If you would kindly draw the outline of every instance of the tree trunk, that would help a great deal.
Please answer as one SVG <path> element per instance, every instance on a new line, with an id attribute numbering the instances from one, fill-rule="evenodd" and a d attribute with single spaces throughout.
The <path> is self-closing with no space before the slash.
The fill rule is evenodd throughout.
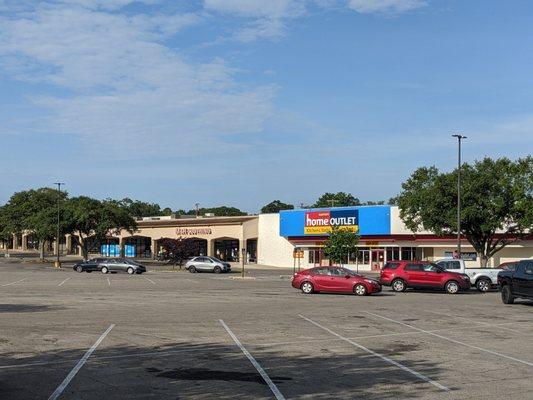
<path id="1" fill-rule="evenodd" d="M 45 244 L 43 240 L 41 239 L 39 239 L 38 248 L 39 246 L 39 260 L 42 261 L 44 260 L 44 246 Z"/>
<path id="2" fill-rule="evenodd" d="M 81 247 L 82 253 L 82 257 L 84 261 L 87 261 L 88 257 L 88 252 L 85 239 L 83 238 L 81 234 L 79 234 L 80 245 Z"/>
<path id="3" fill-rule="evenodd" d="M 485 254 L 481 254 L 480 259 L 480 264 L 481 268 L 486 268 L 488 263 L 488 259 L 489 257 Z"/>

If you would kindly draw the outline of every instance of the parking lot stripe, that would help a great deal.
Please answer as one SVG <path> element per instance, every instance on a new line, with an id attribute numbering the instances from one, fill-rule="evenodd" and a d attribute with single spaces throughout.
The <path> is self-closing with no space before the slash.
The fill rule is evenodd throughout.
<path id="1" fill-rule="evenodd" d="M 298 315 L 303 319 L 324 330 L 334 336 L 368 353 L 385 361 L 386 362 L 395 366 L 434 386 L 443 391 L 450 391 L 450 389 L 443 385 L 423 375 L 418 372 L 411 369 L 385 356 L 367 348 L 348 338 L 343 336 L 316 322 L 300 314 Z"/>
<path id="2" fill-rule="evenodd" d="M 13 285 L 17 283 L 21 282 L 27 279 L 28 278 L 25 278 L 21 279 L 17 281 L 1 285 L 3 287 Z"/>
<path id="3" fill-rule="evenodd" d="M 107 278 L 107 281 L 109 286 L 111 286 L 110 280 L 108 276 Z"/>
<path id="4" fill-rule="evenodd" d="M 72 278 L 70 277 L 69 277 L 65 279 L 60 283 L 59 282 L 58 286 L 61 286 L 66 282 Z"/>
<path id="5" fill-rule="evenodd" d="M 115 324 L 111 324 L 108 328 L 98 339 L 93 345 L 84 355 L 78 362 L 63 381 L 56 389 L 49 398 L 48 400 L 55 400 L 59 398 L 59 397 L 70 382 L 82 367 L 90 356 L 113 328 L 114 328 Z"/>
<path id="6" fill-rule="evenodd" d="M 156 284 L 153 280 L 149 279 L 150 278 L 142 277 L 154 285 Z"/>
<path id="7" fill-rule="evenodd" d="M 424 330 L 408 324 L 385 317 L 380 315 L 365 311 L 367 314 L 398 324 L 408 327 L 414 330 L 428 334 L 442 339 L 453 343 L 461 345 L 490 354 L 500 357 L 508 359 L 513 361 L 533 367 L 533 363 L 500 353 L 487 349 L 472 345 L 453 339 L 437 334 L 433 332 Z"/>
<path id="8" fill-rule="evenodd" d="M 227 332 L 243 353 L 248 359 L 258 372 L 267 384 L 274 395 L 278 400 L 285 400 L 285 398 L 267 374 L 253 356 L 249 353 L 236 336 L 222 319 L 219 319 L 219 321 Z"/>
<path id="9" fill-rule="evenodd" d="M 492 324 L 486 322 L 473 320 L 470 318 L 443 313 L 430 310 L 424 310 L 427 312 L 443 316 L 447 316 L 447 317 L 459 319 L 486 326 L 492 326 Z M 512 332 L 517 333 L 523 334 L 524 332 L 515 329 L 504 327 L 502 325 L 501 329 L 507 330 Z"/>

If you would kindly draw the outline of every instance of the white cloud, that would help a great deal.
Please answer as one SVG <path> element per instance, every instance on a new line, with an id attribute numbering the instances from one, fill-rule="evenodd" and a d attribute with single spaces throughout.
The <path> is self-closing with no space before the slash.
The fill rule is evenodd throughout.
<path id="1" fill-rule="evenodd" d="M 56 4 L 37 5 L 31 12 L 8 17 L 0 17 L 0 67 L 17 78 L 32 82 L 51 84 L 62 91 L 61 96 L 44 92 L 33 98 L 35 104 L 52 112 L 35 130 L 46 132 L 52 131 L 80 136 L 86 143 L 111 152 L 121 149 L 138 154 L 154 151 L 172 153 L 197 151 L 208 146 L 224 142 L 227 135 L 259 132 L 264 122 L 271 114 L 275 89 L 270 87 L 247 87 L 238 83 L 235 70 L 219 59 L 201 63 L 192 62 L 163 44 L 166 37 L 185 27 L 198 22 L 199 17 L 192 14 L 130 16 L 116 11 L 110 12 L 94 8 L 98 1 L 79 1 L 84 7 Z M 117 7 L 128 1 L 113 1 Z"/>
<path id="2" fill-rule="evenodd" d="M 262 1 L 240 0 L 205 0 L 204 5 L 207 10 L 212 10 L 220 12 L 231 13 L 249 17 L 274 18 L 286 17 L 302 11 L 303 4 L 301 0 L 274 0 Z"/>
<path id="3" fill-rule="evenodd" d="M 348 0 L 348 7 L 353 10 L 360 13 L 402 13 L 426 6 L 427 2 L 424 0 Z"/>

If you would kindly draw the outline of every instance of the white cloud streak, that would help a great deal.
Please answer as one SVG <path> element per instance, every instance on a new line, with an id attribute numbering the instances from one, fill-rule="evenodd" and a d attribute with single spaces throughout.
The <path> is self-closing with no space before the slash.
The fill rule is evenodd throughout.
<path id="1" fill-rule="evenodd" d="M 26 10 L 21 14 L 0 17 L 0 66 L 18 79 L 38 83 L 50 84 L 62 91 L 61 95 L 46 93 L 33 97 L 35 104 L 51 111 L 49 117 L 41 121 L 38 131 L 50 131 L 81 136 L 87 144 L 112 152 L 121 149 L 135 156 L 147 152 L 170 153 L 199 151 L 203 148 L 223 143 L 227 135 L 255 133 L 261 131 L 263 123 L 271 114 L 275 89 L 271 87 L 247 87 L 236 81 L 236 71 L 220 59 L 202 63 L 194 63 L 163 44 L 167 37 L 198 22 L 202 18 L 194 14 L 158 15 L 129 15 L 115 11 L 129 2 L 118 0 L 105 4 L 105 9 L 100 1 L 78 0 L 74 6 L 56 2 L 36 5 L 31 11 Z"/>

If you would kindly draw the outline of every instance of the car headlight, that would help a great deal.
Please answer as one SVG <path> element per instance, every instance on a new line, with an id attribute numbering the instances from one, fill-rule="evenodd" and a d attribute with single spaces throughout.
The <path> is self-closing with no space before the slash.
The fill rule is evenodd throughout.
<path id="1" fill-rule="evenodd" d="M 365 281 L 366 282 L 374 285 L 378 284 L 378 282 L 373 280 L 368 279 L 364 279 Z"/>

